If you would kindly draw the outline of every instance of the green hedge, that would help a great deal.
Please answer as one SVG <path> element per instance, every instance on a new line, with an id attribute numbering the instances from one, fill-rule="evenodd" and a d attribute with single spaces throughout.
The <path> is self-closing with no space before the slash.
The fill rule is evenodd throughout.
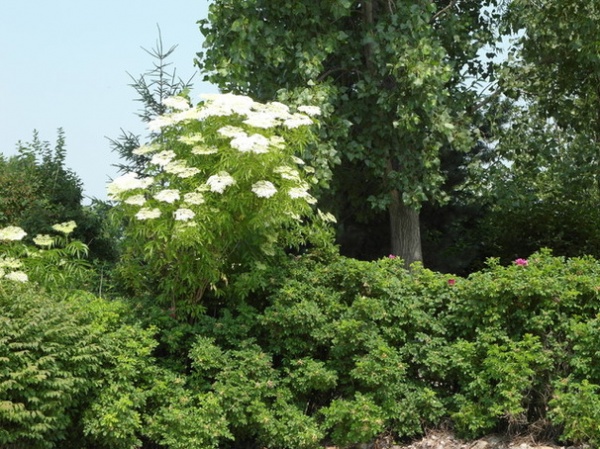
<path id="1" fill-rule="evenodd" d="M 590 258 L 562 259 L 544 251 L 505 267 L 491 259 L 487 268 L 464 279 L 436 273 L 416 266 L 408 273 L 397 258 L 365 263 L 331 254 L 291 256 L 232 278 L 226 295 L 207 299 L 205 314 L 191 322 L 174 308 L 163 310 L 149 298 L 134 310 L 123 304 L 80 295 L 59 302 L 30 287 L 1 285 L 0 368 L 0 444 L 25 443 L 30 447 L 115 448 L 137 447 L 200 448 L 234 447 L 313 448 L 323 444 L 345 445 L 366 442 L 389 432 L 399 439 L 419 436 L 428 428 L 451 425 L 461 436 L 476 437 L 494 431 L 536 431 L 574 442 L 600 443 L 600 370 L 597 358 L 600 345 L 600 263 Z M 144 325 L 130 321 L 135 313 Z"/>

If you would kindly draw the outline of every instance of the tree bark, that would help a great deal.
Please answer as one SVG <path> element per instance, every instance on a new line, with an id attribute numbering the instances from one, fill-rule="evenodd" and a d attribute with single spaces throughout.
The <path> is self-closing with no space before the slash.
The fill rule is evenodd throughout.
<path id="1" fill-rule="evenodd" d="M 392 201 L 389 207 L 390 224 L 391 234 L 391 246 L 392 254 L 402 259 L 406 268 L 410 268 L 411 264 L 418 261 L 422 262 L 422 253 L 420 229 L 419 211 L 405 205 L 402 200 L 400 193 L 396 190 L 391 192 L 392 196 Z"/>

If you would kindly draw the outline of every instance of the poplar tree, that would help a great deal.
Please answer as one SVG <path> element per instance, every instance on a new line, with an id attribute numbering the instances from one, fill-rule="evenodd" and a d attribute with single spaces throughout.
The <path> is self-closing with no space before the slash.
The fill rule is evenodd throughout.
<path id="1" fill-rule="evenodd" d="M 205 80 L 218 85 L 223 91 L 249 95 L 261 101 L 276 99 L 310 101 L 324 110 L 321 134 L 323 145 L 312 153 L 313 158 L 328 160 L 333 169 L 332 187 L 338 203 L 366 204 L 388 212 L 391 236 L 390 251 L 404 260 L 407 266 L 422 259 L 419 217 L 420 206 L 426 202 L 443 202 L 447 199 L 442 187 L 446 176 L 440 165 L 440 151 L 466 152 L 473 148 L 476 138 L 470 116 L 480 100 L 472 83 L 488 76 L 489 67 L 477 52 L 494 42 L 494 23 L 499 17 L 496 0 L 433 1 L 429 0 L 335 0 L 324 2 L 305 0 L 270 1 L 264 0 L 216 0 L 210 5 L 208 18 L 198 23 L 205 38 L 203 51 L 198 54 L 197 65 L 205 74 Z"/>

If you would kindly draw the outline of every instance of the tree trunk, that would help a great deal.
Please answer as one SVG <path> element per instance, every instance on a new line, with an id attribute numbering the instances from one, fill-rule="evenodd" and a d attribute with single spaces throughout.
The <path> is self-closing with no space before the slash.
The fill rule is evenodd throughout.
<path id="1" fill-rule="evenodd" d="M 389 208 L 391 235 L 391 247 L 392 253 L 403 260 L 406 268 L 409 268 L 412 263 L 418 261 L 422 261 L 422 252 L 420 230 L 419 215 L 418 211 L 405 205 L 402 201 L 400 193 L 395 189 L 392 193 L 392 201 Z"/>

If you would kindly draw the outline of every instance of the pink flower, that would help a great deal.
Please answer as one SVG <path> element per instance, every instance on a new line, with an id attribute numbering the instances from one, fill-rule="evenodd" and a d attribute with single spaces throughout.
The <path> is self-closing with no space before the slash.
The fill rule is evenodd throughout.
<path id="1" fill-rule="evenodd" d="M 387 256 L 391 259 L 395 259 L 397 256 L 393 254 L 389 254 L 391 255 Z"/>
<path id="2" fill-rule="evenodd" d="M 451 286 L 455 285 L 456 281 L 455 279 L 451 278 L 452 279 L 448 279 L 447 283 L 449 283 L 447 284 Z"/>
<path id="3" fill-rule="evenodd" d="M 519 258 L 514 261 L 514 263 L 518 266 L 527 266 L 528 264 L 528 260 L 526 259 Z"/>

